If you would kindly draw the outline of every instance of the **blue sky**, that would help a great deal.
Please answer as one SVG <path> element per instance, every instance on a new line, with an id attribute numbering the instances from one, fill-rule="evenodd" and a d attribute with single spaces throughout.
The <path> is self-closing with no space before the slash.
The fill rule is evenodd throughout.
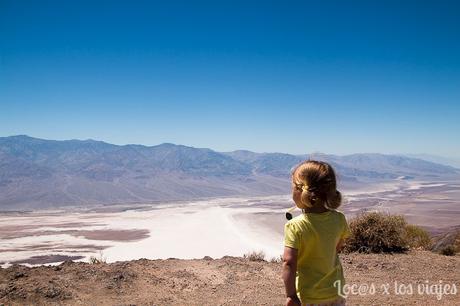
<path id="1" fill-rule="evenodd" d="M 150 145 L 169 142 L 224 151 L 246 149 L 258 152 L 274 152 L 303 153 L 317 151 L 340 154 L 361 152 L 400 153 L 423 153 L 460 157 L 460 46 L 460 5 L 454 1 L 257 1 L 157 1 L 4 1 L 0 2 L 0 136 L 21 134 L 50 139 L 96 139 L 118 144 L 135 143 Z"/>

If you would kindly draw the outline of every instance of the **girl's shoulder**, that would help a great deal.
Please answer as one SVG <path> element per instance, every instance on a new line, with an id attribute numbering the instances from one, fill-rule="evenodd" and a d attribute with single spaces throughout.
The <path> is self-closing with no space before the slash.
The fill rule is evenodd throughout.
<path id="1" fill-rule="evenodd" d="M 293 227 L 300 226 L 307 223 L 307 224 L 311 222 L 312 221 L 319 220 L 317 221 L 324 220 L 331 220 L 329 219 L 338 220 L 346 220 L 345 216 L 343 212 L 336 210 L 332 209 L 327 212 L 328 213 L 322 213 L 316 214 L 306 213 L 308 214 L 303 213 L 293 218 L 285 223 L 285 226 L 291 226 Z"/>
<path id="2" fill-rule="evenodd" d="M 301 224 L 299 223 L 304 222 L 303 219 L 303 214 L 301 214 L 299 215 L 295 217 L 294 217 L 286 222 L 285 225 L 292 225 Z"/>
<path id="3" fill-rule="evenodd" d="M 305 216 L 304 218 L 303 214 L 301 214 L 289 220 L 285 223 L 285 229 L 289 229 L 292 231 L 301 231 L 302 228 L 305 227 L 305 224 L 307 220 L 305 220 Z"/>
<path id="4" fill-rule="evenodd" d="M 346 218 L 345 214 L 341 211 L 336 210 L 335 212 L 340 219 L 346 220 Z"/>
<path id="5" fill-rule="evenodd" d="M 342 223 L 346 219 L 344 213 L 340 211 L 333 209 L 329 209 L 329 211 L 322 213 L 311 213 L 303 214 L 303 218 L 302 218 L 297 222 L 308 221 L 318 221 L 323 222 L 329 221 L 334 222 L 338 222 Z"/>
<path id="6" fill-rule="evenodd" d="M 305 215 L 321 218 L 336 217 L 340 217 L 344 216 L 343 212 L 339 211 L 335 209 L 329 209 L 325 212 L 319 213 L 308 213 Z"/>
<path id="7" fill-rule="evenodd" d="M 341 211 L 335 210 L 331 210 L 331 217 L 335 219 L 336 220 L 337 220 L 341 223 L 346 222 L 346 218 L 344 213 Z"/>
<path id="8" fill-rule="evenodd" d="M 336 210 L 331 210 L 333 213 L 334 214 L 340 217 L 345 217 L 344 213 L 342 211 Z"/>

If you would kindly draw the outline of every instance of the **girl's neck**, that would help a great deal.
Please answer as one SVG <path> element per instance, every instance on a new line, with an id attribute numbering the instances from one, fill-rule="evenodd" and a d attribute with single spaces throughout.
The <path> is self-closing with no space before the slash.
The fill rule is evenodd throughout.
<path id="1" fill-rule="evenodd" d="M 305 208 L 304 211 L 306 213 L 321 213 L 329 211 L 329 209 L 328 209 L 323 206 L 318 206 L 320 207 L 313 207 Z"/>

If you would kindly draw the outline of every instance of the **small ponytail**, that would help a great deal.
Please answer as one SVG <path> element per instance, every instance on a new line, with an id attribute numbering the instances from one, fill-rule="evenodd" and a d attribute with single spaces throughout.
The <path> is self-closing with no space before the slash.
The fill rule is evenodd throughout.
<path id="1" fill-rule="evenodd" d="M 325 204 L 326 208 L 335 209 L 336 209 L 340 206 L 342 201 L 342 197 L 341 192 L 340 192 L 337 190 L 333 191 L 328 195 L 328 196 L 325 202 Z"/>

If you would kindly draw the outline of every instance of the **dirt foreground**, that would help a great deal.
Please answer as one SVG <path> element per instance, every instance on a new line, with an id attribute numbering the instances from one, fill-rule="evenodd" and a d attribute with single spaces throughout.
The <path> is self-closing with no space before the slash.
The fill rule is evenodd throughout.
<path id="1" fill-rule="evenodd" d="M 93 264 L 73 262 L 68 261 L 58 266 L 43 266 L 31 268 L 16 265 L 5 269 L 0 269 L 0 305 L 170 305 L 284 305 L 284 289 L 281 277 L 281 263 L 249 260 L 237 257 L 224 257 L 220 259 L 207 258 L 191 260 L 168 259 L 164 260 L 140 260 L 107 264 Z M 407 254 L 386 255 L 376 254 L 340 254 L 349 286 L 347 305 L 460 305 L 460 255 L 448 257 L 425 251 L 412 251 Z"/>

